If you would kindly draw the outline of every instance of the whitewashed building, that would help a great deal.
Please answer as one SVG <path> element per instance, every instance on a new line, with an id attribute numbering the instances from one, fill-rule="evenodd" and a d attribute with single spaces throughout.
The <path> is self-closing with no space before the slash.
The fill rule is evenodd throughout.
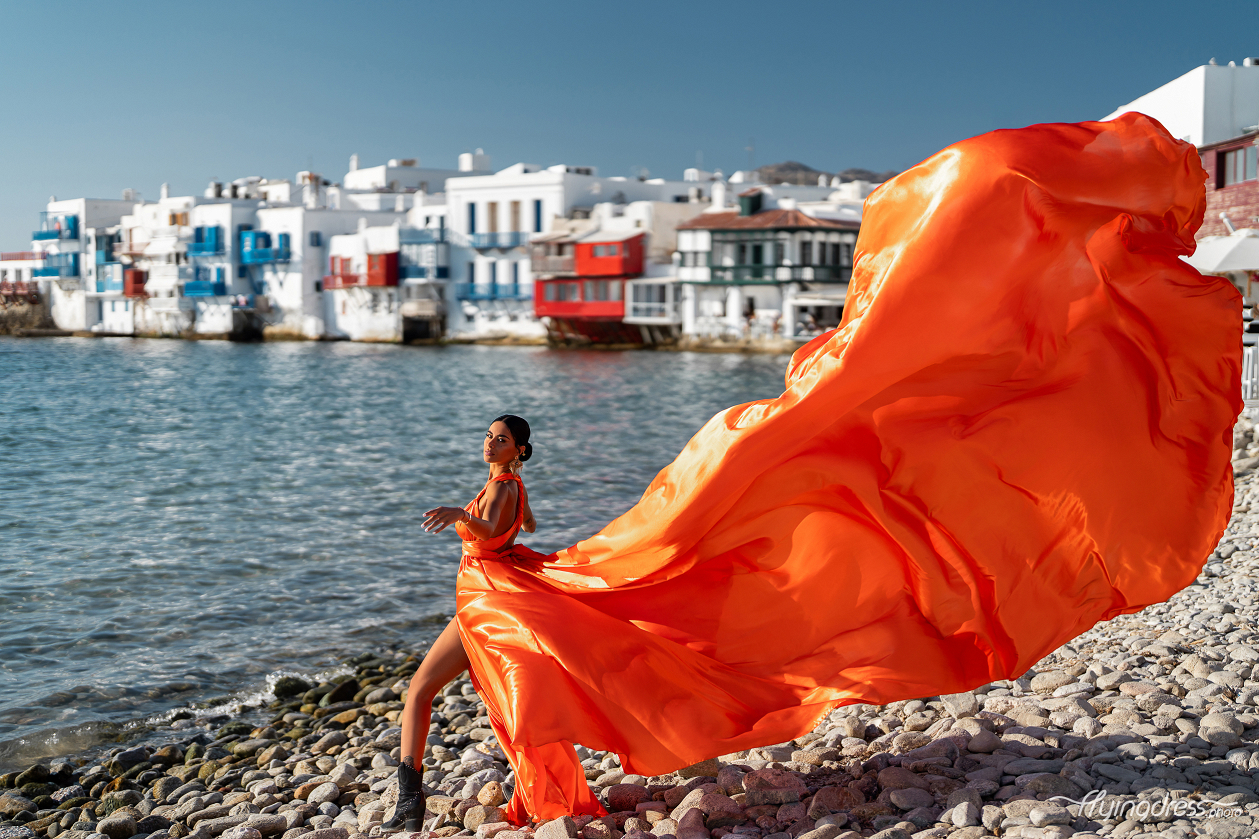
<path id="1" fill-rule="evenodd" d="M 1155 118 L 1175 137 L 1198 146 L 1207 145 L 1236 137 L 1259 129 L 1259 58 L 1247 57 L 1239 65 L 1232 61 L 1226 66 L 1213 63 L 1200 66 L 1116 109 L 1103 119 L 1109 120 L 1127 112 L 1139 112 Z"/>
<path id="2" fill-rule="evenodd" d="M 530 242 L 534 235 L 550 233 L 554 225 L 565 220 L 590 218 L 596 204 L 626 205 L 640 201 L 689 202 L 693 191 L 703 189 L 696 183 L 641 178 L 600 177 L 595 167 L 560 164 L 546 168 L 520 162 L 490 175 L 461 178 L 447 183 L 447 202 L 452 250 L 450 271 L 454 289 L 447 330 L 454 336 L 544 338 L 545 328 L 534 315 Z"/>
<path id="3" fill-rule="evenodd" d="M 809 202 L 811 213 L 803 211 L 797 198 L 782 193 L 798 192 L 799 188 L 756 186 L 739 193 L 737 208 L 724 206 L 724 190 L 719 190 L 711 210 L 678 226 L 678 282 L 682 289 L 678 315 L 683 336 L 698 339 L 806 339 L 839 324 L 861 218 L 842 218 L 853 211 L 847 195 L 860 193 L 860 185 L 828 200 Z"/>

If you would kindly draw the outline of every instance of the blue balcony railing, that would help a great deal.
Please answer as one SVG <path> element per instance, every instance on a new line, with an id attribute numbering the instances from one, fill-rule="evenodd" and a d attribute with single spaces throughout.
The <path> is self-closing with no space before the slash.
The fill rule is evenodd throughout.
<path id="1" fill-rule="evenodd" d="M 207 297 L 224 296 L 228 293 L 225 281 L 200 280 L 185 281 L 183 293 L 184 297 Z"/>
<path id="2" fill-rule="evenodd" d="M 70 253 L 68 254 L 48 254 L 42 267 L 32 268 L 32 276 L 37 277 L 70 278 L 79 277 L 79 253 Z"/>
<path id="3" fill-rule="evenodd" d="M 101 249 L 98 244 L 98 248 L 95 252 L 95 264 L 99 266 L 104 265 L 117 265 L 119 263 L 113 251 L 112 246 Z"/>
<path id="4" fill-rule="evenodd" d="M 467 235 L 468 246 L 476 249 L 499 248 L 510 248 L 528 244 L 531 234 L 524 232 L 495 232 L 491 233 L 476 233 Z"/>
<path id="5" fill-rule="evenodd" d="M 399 230 L 399 238 L 400 244 L 440 244 L 448 241 L 447 228 L 403 228 Z"/>
<path id="6" fill-rule="evenodd" d="M 402 265 L 399 269 L 401 278 L 406 279 L 449 279 L 449 266 L 432 266 Z"/>
<path id="7" fill-rule="evenodd" d="M 474 284 L 464 283 L 456 285 L 455 292 L 456 298 L 462 300 L 525 300 L 532 299 L 531 289 L 525 284 Z"/>
<path id="8" fill-rule="evenodd" d="M 286 233 L 280 233 L 275 236 L 275 244 L 273 248 L 271 234 L 264 231 L 247 230 L 240 233 L 240 259 L 243 264 L 263 264 L 279 262 L 288 262 L 291 256 L 290 245 L 290 236 Z"/>
<path id="9" fill-rule="evenodd" d="M 79 238 L 78 220 L 77 215 L 44 211 L 40 213 L 40 229 L 34 232 L 32 236 L 33 240 L 71 240 Z"/>
<path id="10" fill-rule="evenodd" d="M 201 256 L 222 254 L 225 252 L 224 241 L 222 234 L 222 228 L 217 226 L 199 226 L 194 229 L 194 240 L 188 244 L 186 253 L 190 256 Z"/>
<path id="11" fill-rule="evenodd" d="M 124 292 L 124 281 L 123 266 L 119 263 L 97 264 L 96 273 L 96 293 Z"/>

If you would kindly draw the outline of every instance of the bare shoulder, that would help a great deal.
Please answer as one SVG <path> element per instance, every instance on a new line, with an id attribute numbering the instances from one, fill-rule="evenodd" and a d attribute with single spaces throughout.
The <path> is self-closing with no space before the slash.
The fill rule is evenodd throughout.
<path id="1" fill-rule="evenodd" d="M 485 495 L 486 499 L 493 501 L 499 499 L 511 499 L 515 497 L 516 493 L 516 489 L 515 482 L 509 481 L 494 481 L 487 487 Z"/>

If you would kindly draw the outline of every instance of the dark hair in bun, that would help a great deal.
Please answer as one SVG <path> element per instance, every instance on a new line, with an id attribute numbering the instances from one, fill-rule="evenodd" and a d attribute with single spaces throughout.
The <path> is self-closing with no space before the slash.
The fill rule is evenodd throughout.
<path id="1" fill-rule="evenodd" d="M 527 461 L 532 457 L 533 449 L 529 442 L 530 432 L 530 427 L 527 421 L 521 417 L 509 414 L 504 414 L 495 418 L 492 422 L 503 422 L 511 432 L 517 446 L 523 446 L 525 450 L 520 456 L 521 461 Z"/>

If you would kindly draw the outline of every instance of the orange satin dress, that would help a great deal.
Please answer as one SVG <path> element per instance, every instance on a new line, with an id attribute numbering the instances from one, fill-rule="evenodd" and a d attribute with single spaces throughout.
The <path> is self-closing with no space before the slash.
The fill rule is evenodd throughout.
<path id="1" fill-rule="evenodd" d="M 1225 530 L 1232 503 L 1231 428 L 1240 410 L 1241 300 L 1227 280 L 1199 274 L 1178 257 L 1192 252 L 1204 211 L 1204 173 L 1194 146 L 1174 140 L 1154 119 L 1129 113 L 1111 122 L 1045 125 L 992 133 L 958 143 L 883 185 L 867 201 L 843 323 L 794 354 L 782 396 L 731 408 L 710 419 L 629 511 L 590 539 L 546 558 L 519 546 L 494 557 L 466 555 L 458 577 L 457 622 L 475 677 L 517 778 L 512 821 L 600 811 L 568 743 L 617 752 L 626 770 L 652 776 L 732 751 L 795 739 L 838 704 L 890 701 L 962 691 L 1015 676 L 1095 623 L 1163 600 L 1192 581 Z"/>

